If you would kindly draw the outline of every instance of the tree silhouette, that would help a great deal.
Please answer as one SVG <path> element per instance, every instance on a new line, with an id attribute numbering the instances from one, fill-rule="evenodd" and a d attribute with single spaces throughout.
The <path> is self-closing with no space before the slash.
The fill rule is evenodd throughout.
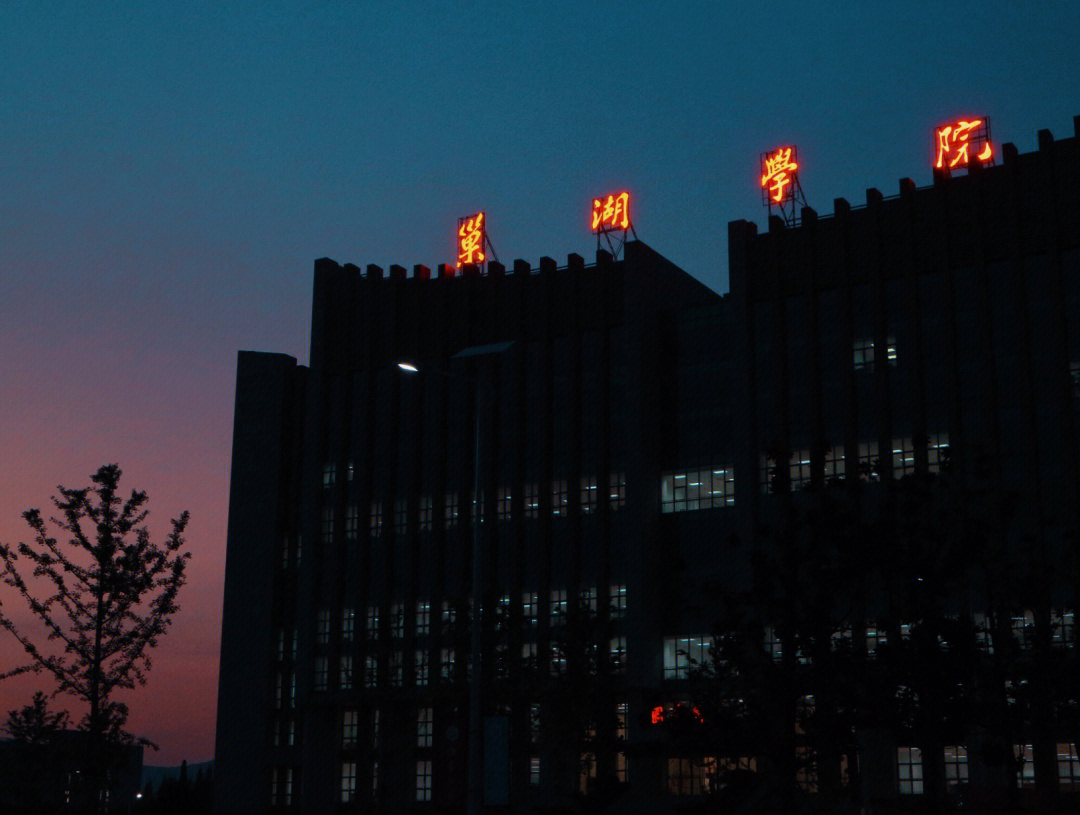
<path id="1" fill-rule="evenodd" d="M 186 511 L 171 522 L 172 528 L 163 545 L 153 543 L 145 526 L 147 494 L 136 490 L 123 500 L 117 488 L 122 472 L 117 464 L 102 465 L 91 477 L 92 486 L 79 489 L 58 488 L 60 495 L 51 499 L 60 516 L 51 519 L 61 538 L 51 536 L 39 509 L 30 509 L 22 514 L 35 535 L 31 543 L 0 544 L 0 579 L 19 594 L 48 633 L 41 643 L 0 608 L 0 625 L 16 639 L 29 659 L 29 664 L 2 674 L 0 678 L 31 670 L 52 676 L 59 691 L 84 701 L 90 709 L 79 725 L 88 735 L 88 770 L 92 794 L 100 800 L 108 774 L 107 746 L 135 741 L 124 729 L 128 708 L 113 697 L 115 692 L 144 684 L 151 664 L 149 652 L 167 629 L 177 608 L 176 596 L 185 579 L 185 569 L 189 554 L 180 552 L 189 515 Z"/>

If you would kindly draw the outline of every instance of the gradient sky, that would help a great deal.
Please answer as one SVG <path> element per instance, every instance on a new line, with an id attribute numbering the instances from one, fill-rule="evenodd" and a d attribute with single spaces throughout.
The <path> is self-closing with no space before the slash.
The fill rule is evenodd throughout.
<path id="1" fill-rule="evenodd" d="M 934 124 L 968 115 L 990 115 L 994 139 L 1032 151 L 1040 127 L 1068 138 L 1080 108 L 1080 4 L 1074 2 L 886 3 L 881 0 L 781 3 L 544 2 L 388 3 L 359 2 L 59 3 L 3 0 L 0 20 L 0 541 L 25 540 L 21 510 L 46 504 L 58 484 L 81 487 L 102 462 L 120 462 L 127 483 L 151 494 L 151 529 L 162 534 L 170 517 L 190 508 L 190 577 L 172 630 L 157 650 L 147 686 L 129 695 L 132 729 L 162 745 L 147 764 L 212 758 L 236 355 L 239 348 L 283 352 L 307 361 L 312 261 L 324 256 L 361 265 L 453 262 L 456 217 L 486 209 L 490 236 L 503 263 L 594 252 L 586 225 L 592 195 L 629 188 L 639 237 L 717 291 L 727 290 L 726 223 L 739 218 L 766 222 L 756 182 L 759 153 L 787 141 L 798 144 L 804 194 L 821 215 L 831 213 L 835 196 L 862 204 L 867 186 L 894 195 L 903 176 L 929 184 L 930 131 Z M 0 682 L 0 716 L 28 701 L 35 681 Z M 7 636 L 0 638 L 0 670 L 18 655 Z"/>

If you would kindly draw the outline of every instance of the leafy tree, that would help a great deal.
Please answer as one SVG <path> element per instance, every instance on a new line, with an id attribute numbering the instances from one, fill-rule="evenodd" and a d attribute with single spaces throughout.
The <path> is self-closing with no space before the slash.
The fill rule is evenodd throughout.
<path id="1" fill-rule="evenodd" d="M 9 711 L 8 718 L 4 729 L 12 739 L 27 745 L 45 745 L 56 731 L 65 729 L 69 716 L 66 711 L 49 712 L 47 696 L 39 690 L 34 695 L 31 703 L 18 710 Z"/>
<path id="2" fill-rule="evenodd" d="M 58 488 L 59 496 L 52 499 L 59 516 L 50 520 L 60 533 L 55 538 L 38 508 L 22 513 L 34 536 L 30 543 L 0 544 L 0 579 L 20 595 L 48 634 L 41 643 L 0 608 L 0 625 L 15 638 L 29 659 L 29 664 L 4 674 L 0 678 L 29 670 L 52 676 L 61 692 L 85 702 L 89 709 L 79 726 L 88 734 L 91 782 L 96 790 L 104 789 L 106 745 L 135 741 L 124 729 L 128 708 L 114 697 L 115 692 L 144 684 L 151 664 L 150 652 L 167 629 L 177 608 L 176 596 L 184 581 L 189 553 L 181 552 L 189 516 L 186 511 L 171 522 L 172 530 L 162 546 L 152 542 L 144 521 L 148 515 L 146 492 L 134 491 L 124 500 L 118 487 L 122 472 L 117 464 L 101 466 L 91 477 L 92 486 L 79 489 Z"/>

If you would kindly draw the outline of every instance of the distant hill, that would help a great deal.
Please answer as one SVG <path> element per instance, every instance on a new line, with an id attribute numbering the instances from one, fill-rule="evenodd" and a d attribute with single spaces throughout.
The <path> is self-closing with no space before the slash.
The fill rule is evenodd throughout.
<path id="1" fill-rule="evenodd" d="M 143 765 L 142 770 L 140 789 L 144 789 L 148 782 L 155 793 L 159 791 L 162 783 L 167 779 L 179 780 L 181 769 L 181 765 L 168 767 L 162 766 L 153 766 Z M 187 765 L 187 774 L 188 780 L 193 782 L 201 770 L 204 775 L 213 769 L 213 760 Z"/>

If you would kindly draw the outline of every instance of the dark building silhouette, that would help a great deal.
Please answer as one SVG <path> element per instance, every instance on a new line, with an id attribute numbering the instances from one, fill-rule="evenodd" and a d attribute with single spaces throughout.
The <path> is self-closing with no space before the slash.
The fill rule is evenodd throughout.
<path id="1" fill-rule="evenodd" d="M 743 220 L 730 224 L 730 294 L 720 297 L 639 241 L 628 242 L 620 261 L 601 251 L 590 266 L 581 257 L 463 270 L 316 264 L 310 366 L 280 354 L 240 352 L 238 368 L 215 775 L 218 809 L 242 813 L 278 806 L 323 813 L 338 807 L 464 811 L 467 778 L 469 613 L 473 524 L 480 521 L 485 793 L 489 803 L 521 808 L 566 804 L 576 793 L 626 807 L 626 790 L 652 807 L 708 792 L 726 762 L 754 769 L 754 758 L 674 754 L 654 723 L 687 701 L 693 665 L 710 661 L 711 592 L 751 586 L 756 554 L 775 543 L 766 530 L 803 496 L 837 481 L 862 482 L 871 502 L 883 502 L 908 477 L 940 473 L 984 484 L 1011 506 L 1003 544 L 1019 552 L 1042 540 L 1063 564 L 1077 534 L 1080 352 L 1080 154 L 1076 137 L 1058 141 L 1042 130 L 1037 151 L 1023 155 L 1003 144 L 1001 163 L 919 188 L 905 179 L 894 197 L 869 189 L 864 207 L 837 198 L 831 218 L 803 208 L 797 228 L 773 218 L 765 234 Z M 924 746 L 873 731 L 843 769 L 859 764 L 863 800 L 911 801 L 938 788 L 991 787 L 1000 779 L 966 743 Z M 1075 734 L 1045 730 L 1019 748 L 1017 786 L 1036 785 L 1048 795 L 1080 789 Z M 1047 643 L 1072 649 L 1072 587 L 1061 570 L 1046 585 Z M 1021 641 L 1039 614 L 1020 606 L 1010 624 Z M 885 636 L 865 620 L 846 637 L 875 643 Z M 512 343 L 497 354 L 458 354 L 499 343 Z M 987 597 L 966 596 L 969 613 Z M 779 659 L 778 641 L 763 643 Z"/>

